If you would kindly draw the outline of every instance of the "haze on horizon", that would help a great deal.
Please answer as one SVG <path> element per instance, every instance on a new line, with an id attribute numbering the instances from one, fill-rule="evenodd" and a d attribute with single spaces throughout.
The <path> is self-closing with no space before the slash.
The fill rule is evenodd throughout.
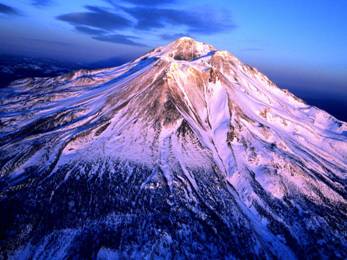
<path id="1" fill-rule="evenodd" d="M 225 0 L 207 1 L 157 0 L 125 0 L 119 1 L 111 0 L 73 1 L 51 0 L 24 0 L 20 1 L 0 0 L 0 53 L 49 58 L 74 62 L 92 62 L 115 57 L 124 60 L 130 60 L 157 46 L 162 45 L 181 36 L 186 35 L 230 51 L 242 60 L 258 68 L 283 87 L 291 88 L 296 87 L 298 92 L 330 94 L 335 97 L 347 97 L 347 22 L 345 18 L 347 2 L 342 0 L 332 1 L 323 0 L 315 1 L 278 1 L 272 0 L 248 1 L 229 1 Z"/>

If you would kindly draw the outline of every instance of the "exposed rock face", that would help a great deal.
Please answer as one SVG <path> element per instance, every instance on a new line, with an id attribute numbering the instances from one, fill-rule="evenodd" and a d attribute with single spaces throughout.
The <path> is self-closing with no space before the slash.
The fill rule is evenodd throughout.
<path id="1" fill-rule="evenodd" d="M 86 258 L 147 257 L 164 256 L 168 257 L 245 258 L 259 257 L 290 258 L 317 257 L 346 258 L 347 202 L 346 176 L 347 166 L 347 125 L 324 112 L 308 105 L 288 92 L 278 88 L 267 78 L 255 69 L 243 64 L 231 54 L 186 37 L 165 46 L 158 48 L 131 63 L 119 67 L 93 71 L 78 71 L 73 74 L 54 78 L 26 79 L 15 82 L 10 88 L 2 90 L 0 101 L 0 166 L 1 256 L 13 258 Z"/>

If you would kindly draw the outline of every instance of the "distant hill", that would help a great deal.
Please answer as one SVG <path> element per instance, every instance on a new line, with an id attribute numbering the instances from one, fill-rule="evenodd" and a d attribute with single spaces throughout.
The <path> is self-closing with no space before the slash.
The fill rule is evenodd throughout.
<path id="1" fill-rule="evenodd" d="M 46 58 L 38 58 L 22 56 L 10 55 L 0 55 L 0 88 L 4 87 L 8 85 L 13 81 L 19 79 L 31 77 L 52 77 L 67 73 L 76 70 L 84 68 L 89 69 L 102 68 L 107 67 L 118 66 L 128 61 L 127 59 L 121 58 L 116 57 L 91 63 L 82 63 L 64 62 Z"/>

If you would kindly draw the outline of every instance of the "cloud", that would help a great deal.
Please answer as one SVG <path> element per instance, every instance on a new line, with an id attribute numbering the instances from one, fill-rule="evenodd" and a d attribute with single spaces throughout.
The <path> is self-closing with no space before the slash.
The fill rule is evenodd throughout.
<path id="1" fill-rule="evenodd" d="M 138 6 L 155 6 L 168 4 L 172 4 L 178 1 L 172 0 L 124 0 L 121 2 L 124 2 L 132 4 Z M 104 0 L 107 2 L 113 5 L 117 5 L 118 7 L 119 1 L 117 0 Z"/>
<path id="2" fill-rule="evenodd" d="M 119 33 L 115 33 L 114 30 L 127 29 L 131 28 L 135 25 L 130 20 L 121 15 L 117 13 L 111 12 L 102 8 L 95 6 L 84 6 L 87 10 L 84 12 L 77 12 L 65 14 L 58 16 L 57 19 L 68 23 L 74 26 L 76 30 L 82 33 L 87 34 L 93 36 L 92 38 L 96 40 L 120 44 L 124 44 L 132 46 L 139 46 L 144 47 L 146 45 L 136 41 L 140 38 L 133 36 L 123 35 Z"/>
<path id="3" fill-rule="evenodd" d="M 104 0 L 115 8 L 117 12 L 122 11 L 133 17 L 136 21 L 135 28 L 139 30 L 148 30 L 165 28 L 168 26 L 180 26 L 185 27 L 186 30 L 181 33 L 186 34 L 186 33 L 195 34 L 214 34 L 230 30 L 236 27 L 232 20 L 229 12 L 225 10 L 215 9 L 209 6 L 202 6 L 188 9 L 165 8 L 161 5 L 171 4 L 177 2 L 177 0 L 131 0 L 115 1 L 117 0 Z M 133 4 L 133 6 L 119 4 L 119 2 L 124 2 Z"/>
<path id="4" fill-rule="evenodd" d="M 0 3 L 0 13 L 8 15 L 18 15 L 20 14 L 17 9 L 14 8 L 10 6 Z"/>
<path id="5" fill-rule="evenodd" d="M 92 38 L 101 41 L 109 42 L 114 43 L 129 45 L 133 46 L 146 47 L 146 45 L 138 42 L 133 41 L 135 40 L 139 40 L 139 38 L 134 36 L 129 36 L 118 34 L 110 34 L 112 35 L 107 35 L 95 36 Z"/>
<path id="6" fill-rule="evenodd" d="M 51 4 L 52 2 L 53 4 L 53 0 L 32 0 L 32 5 L 39 7 L 47 6 Z"/>
<path id="7" fill-rule="evenodd" d="M 235 27 L 229 16 L 220 12 L 212 12 L 206 9 L 201 9 L 198 11 L 172 9 L 147 7 L 123 7 L 123 10 L 137 20 L 136 28 L 142 30 L 148 30 L 162 28 L 168 25 L 178 26 L 182 26 L 186 27 L 188 33 L 207 34 L 212 34 L 229 30 Z"/>
<path id="8" fill-rule="evenodd" d="M 101 35 L 107 33 L 107 31 L 93 28 L 85 26 L 75 26 L 75 29 L 80 32 L 91 35 Z"/>
<path id="9" fill-rule="evenodd" d="M 121 44 L 125 44 L 133 46 L 146 46 L 145 44 L 138 42 L 139 38 L 132 36 L 124 35 L 125 30 L 129 34 L 135 34 L 143 31 L 150 32 L 164 40 L 171 40 L 182 36 L 191 35 L 206 35 L 219 33 L 233 29 L 235 26 L 230 18 L 230 15 L 219 10 L 211 10 L 211 8 L 205 7 L 197 8 L 193 10 L 182 10 L 155 6 L 168 3 L 168 0 L 161 1 L 157 0 L 150 1 L 124 0 L 121 3 L 127 2 L 133 5 L 120 5 L 114 0 L 104 0 L 112 5 L 112 9 L 89 5 L 85 6 L 86 10 L 79 12 L 74 12 L 60 15 L 56 17 L 58 20 L 66 22 L 75 27 L 76 31 L 93 36 L 92 38 L 101 41 L 111 42 Z M 164 32 L 174 27 L 177 33 L 169 34 Z M 149 5 L 151 1 L 152 5 Z"/>
<path id="10" fill-rule="evenodd" d="M 65 14 L 58 16 L 57 19 L 63 21 L 67 22 L 75 26 L 88 26 L 101 29 L 108 30 L 128 28 L 132 25 L 132 22 L 126 18 L 118 14 L 110 12 L 98 7 L 94 6 L 85 6 L 89 11 L 81 12 L 77 12 Z"/>

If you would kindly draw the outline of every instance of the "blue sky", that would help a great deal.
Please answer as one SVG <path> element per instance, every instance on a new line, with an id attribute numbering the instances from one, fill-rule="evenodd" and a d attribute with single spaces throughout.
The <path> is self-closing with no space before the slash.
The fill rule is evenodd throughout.
<path id="1" fill-rule="evenodd" d="M 347 94 L 347 21 L 346 16 L 347 0 L 305 0 L 278 1 L 274 0 L 240 0 L 236 1 L 218 0 L 211 1 L 157 0 L 92 0 L 88 1 L 76 0 L 72 1 L 58 0 L 0 0 L 0 53 L 47 57 L 70 61 L 91 62 L 116 57 L 124 59 L 131 59 L 155 47 L 182 35 L 187 35 L 212 44 L 221 49 L 228 49 L 243 61 L 256 67 L 284 86 L 304 86 L 307 90 L 324 91 Z"/>

